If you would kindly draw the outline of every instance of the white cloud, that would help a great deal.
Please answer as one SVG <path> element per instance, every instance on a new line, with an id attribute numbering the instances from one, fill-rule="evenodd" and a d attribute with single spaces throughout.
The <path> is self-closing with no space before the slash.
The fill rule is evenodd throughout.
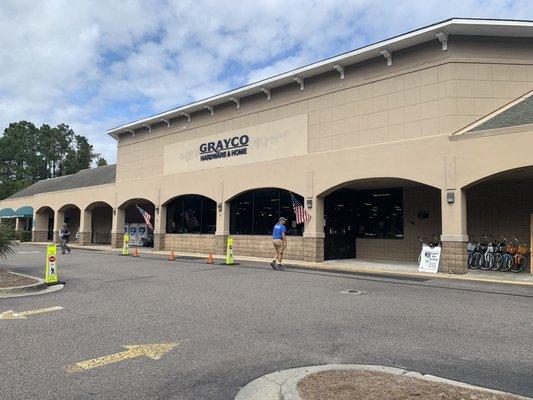
<path id="1" fill-rule="evenodd" d="M 172 107 L 202 98 L 394 35 L 453 16 L 531 19 L 533 15 L 529 0 L 502 1 L 498 0 L 448 1 L 445 8 L 438 0 L 417 1 L 407 0 L 396 6 L 385 0 L 285 0 L 265 0 L 260 2 L 207 0 L 127 1 L 52 0 L 39 2 L 15 0 L 4 0 L 0 8 L 0 126 L 6 126 L 9 122 L 24 119 L 38 123 L 68 123 L 80 133 L 88 136 L 95 147 L 111 161 L 115 160 L 115 142 L 105 135 L 105 129 Z"/>

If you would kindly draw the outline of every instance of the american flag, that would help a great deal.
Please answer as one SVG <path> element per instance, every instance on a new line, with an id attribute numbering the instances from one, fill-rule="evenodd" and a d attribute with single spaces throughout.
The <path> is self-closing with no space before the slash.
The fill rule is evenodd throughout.
<path id="1" fill-rule="evenodd" d="M 199 223 L 196 218 L 192 209 L 188 209 L 190 210 L 185 211 L 184 216 L 189 229 L 191 229 L 199 226 Z"/>
<path id="2" fill-rule="evenodd" d="M 298 224 L 303 223 L 310 220 L 311 216 L 307 213 L 303 206 L 300 204 L 292 193 L 290 193 L 293 207 L 296 218 L 296 223 Z"/>
<path id="3" fill-rule="evenodd" d="M 144 220 L 148 227 L 149 228 L 153 230 L 153 227 L 150 221 L 151 217 L 149 213 L 144 210 L 137 205 L 136 206 L 137 208 L 141 214 Z"/>

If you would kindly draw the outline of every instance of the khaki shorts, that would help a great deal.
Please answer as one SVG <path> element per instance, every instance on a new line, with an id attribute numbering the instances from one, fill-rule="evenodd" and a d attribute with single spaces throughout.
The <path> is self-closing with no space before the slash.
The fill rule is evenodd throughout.
<path id="1" fill-rule="evenodd" d="M 277 252 L 283 252 L 284 248 L 285 248 L 285 244 L 283 240 L 279 239 L 274 239 L 273 242 L 274 248 L 275 248 Z"/>

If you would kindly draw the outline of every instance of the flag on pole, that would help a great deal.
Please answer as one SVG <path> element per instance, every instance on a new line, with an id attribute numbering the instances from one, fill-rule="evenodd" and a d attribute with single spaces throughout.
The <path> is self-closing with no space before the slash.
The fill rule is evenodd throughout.
<path id="1" fill-rule="evenodd" d="M 151 217 L 149 213 L 144 210 L 137 205 L 136 206 L 137 208 L 141 214 L 144 220 L 148 227 L 149 228 L 153 230 L 153 227 L 150 221 Z"/>
<path id="2" fill-rule="evenodd" d="M 303 206 L 300 204 L 292 193 L 290 193 L 293 207 L 296 218 L 296 223 L 298 224 L 303 223 L 310 220 L 311 216 L 307 213 Z"/>

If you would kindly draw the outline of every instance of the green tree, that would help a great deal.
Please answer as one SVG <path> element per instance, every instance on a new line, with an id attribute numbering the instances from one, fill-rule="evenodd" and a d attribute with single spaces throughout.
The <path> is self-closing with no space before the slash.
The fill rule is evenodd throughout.
<path id="1" fill-rule="evenodd" d="M 96 165 L 97 167 L 106 166 L 109 164 L 107 162 L 103 157 L 99 156 L 98 157 L 96 163 Z"/>
<path id="2" fill-rule="evenodd" d="M 55 127 L 44 124 L 38 129 L 32 122 L 20 121 L 9 125 L 4 131 L 4 135 L 0 139 L 0 199 L 7 197 L 29 185 L 39 180 L 72 174 L 84 169 L 90 168 L 95 161 L 98 166 L 107 164 L 105 160 L 96 152 L 86 137 L 76 134 L 67 124 L 61 124 Z"/>

